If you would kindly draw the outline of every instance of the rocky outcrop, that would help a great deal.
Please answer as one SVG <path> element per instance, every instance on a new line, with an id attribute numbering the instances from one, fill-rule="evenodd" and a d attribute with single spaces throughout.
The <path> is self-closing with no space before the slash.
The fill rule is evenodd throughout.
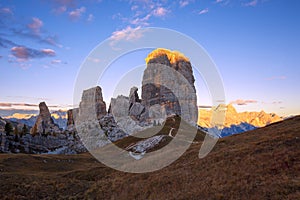
<path id="1" fill-rule="evenodd" d="M 104 101 L 103 101 L 101 89 L 98 85 L 97 87 L 92 88 L 84 91 L 82 97 L 80 104 L 78 113 L 73 121 L 75 122 L 77 132 L 81 139 L 83 143 L 87 148 L 89 150 L 93 150 L 127 136 L 127 135 L 117 124 L 114 117 L 109 113 L 106 112 L 106 105 Z M 127 97 L 123 96 L 117 100 L 118 105 L 117 109 L 112 109 L 115 107 L 111 105 L 112 111 L 117 117 L 121 117 L 128 116 L 129 101 Z"/>
<path id="2" fill-rule="evenodd" d="M 88 151 L 81 142 L 78 136 L 69 134 L 61 134 L 44 136 L 40 135 L 35 135 L 27 134 L 16 138 L 13 134 L 8 136 L 3 133 L 0 133 L 0 153 L 17 153 L 40 154 L 76 154 Z"/>
<path id="3" fill-rule="evenodd" d="M 99 86 L 92 88 L 83 91 L 83 92 L 79 108 L 79 113 L 80 119 L 85 120 L 89 120 L 98 119 L 98 120 L 102 117 L 107 114 L 105 101 L 104 103 L 102 95 L 102 90 Z"/>
<path id="4" fill-rule="evenodd" d="M 138 88 L 136 87 L 132 87 L 130 91 L 129 100 L 129 115 L 132 119 L 140 121 L 142 116 L 146 111 L 145 108 L 141 103 L 141 100 L 138 95 L 137 90 L 138 92 Z"/>
<path id="5" fill-rule="evenodd" d="M 183 119 L 192 124 L 196 124 L 197 120 L 197 105 L 196 92 L 194 84 L 195 79 L 194 78 L 191 64 L 185 56 L 177 52 L 171 51 L 164 49 L 156 49 L 148 55 L 146 60 L 147 66 L 143 76 L 142 97 L 142 102 L 148 111 L 153 105 L 160 105 L 165 111 L 167 116 L 174 115 L 180 115 Z M 148 114 L 148 119 L 153 120 Z"/>
<path id="6" fill-rule="evenodd" d="M 34 135 L 39 134 L 39 135 L 43 134 L 50 135 L 48 134 L 59 133 L 60 131 L 59 126 L 56 124 L 55 124 L 53 119 L 52 118 L 48 108 L 45 102 L 41 102 L 39 105 L 39 114 L 37 119 L 35 123 L 30 132 Z"/>
<path id="7" fill-rule="evenodd" d="M 130 98 L 127 97 L 122 95 L 120 95 L 116 98 L 111 98 L 110 111 L 111 113 L 118 126 L 119 127 L 124 130 L 127 134 L 132 134 L 142 130 L 146 128 L 137 120 L 144 110 L 144 108 L 140 103 L 136 102 L 132 104 L 130 104 Z"/>

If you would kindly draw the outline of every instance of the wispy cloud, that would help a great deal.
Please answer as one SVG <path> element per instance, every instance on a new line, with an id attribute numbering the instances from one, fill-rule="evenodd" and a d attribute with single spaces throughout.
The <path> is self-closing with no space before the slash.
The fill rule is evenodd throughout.
<path id="1" fill-rule="evenodd" d="M 53 61 L 52 59 L 51 64 L 61 64 L 62 62 L 62 60 L 56 59 L 54 60 Z"/>
<path id="2" fill-rule="evenodd" d="M 8 48 L 14 46 L 19 46 L 17 44 L 10 40 L 5 39 L 0 37 L 0 47 L 4 48 Z"/>
<path id="3" fill-rule="evenodd" d="M 151 14 L 149 14 L 144 17 L 140 18 L 138 17 L 130 21 L 131 24 L 139 26 L 148 26 L 149 24 L 149 22 L 148 22 L 151 16 Z"/>
<path id="4" fill-rule="evenodd" d="M 234 101 L 229 102 L 231 103 L 229 104 L 243 105 L 251 104 L 258 103 L 258 101 L 254 100 L 248 100 L 238 99 Z"/>
<path id="5" fill-rule="evenodd" d="M 85 13 L 86 9 L 85 7 L 81 7 L 79 8 L 78 8 L 74 10 L 69 12 L 69 16 L 72 20 L 76 20 L 80 18 L 82 15 L 83 14 Z"/>
<path id="6" fill-rule="evenodd" d="M 199 12 L 198 14 L 200 15 L 205 14 L 209 12 L 209 10 L 210 9 L 206 8 L 200 11 Z"/>
<path id="7" fill-rule="evenodd" d="M 39 18 L 34 17 L 33 19 L 32 17 L 32 22 L 26 26 L 31 30 L 32 33 L 38 35 L 40 34 L 40 30 L 43 25 L 42 19 L 41 21 Z"/>
<path id="8" fill-rule="evenodd" d="M 101 60 L 98 58 L 88 57 L 87 60 L 88 60 L 95 63 L 99 63 Z"/>
<path id="9" fill-rule="evenodd" d="M 162 7 L 159 7 L 154 10 L 153 11 L 153 15 L 159 17 L 163 17 L 164 16 L 169 12 L 166 8 Z"/>
<path id="10" fill-rule="evenodd" d="M 53 12 L 56 14 L 61 14 L 66 12 L 67 11 L 67 7 L 65 6 L 60 6 L 58 7 L 53 9 Z"/>
<path id="11" fill-rule="evenodd" d="M 273 76 L 271 77 L 264 79 L 268 81 L 277 80 L 284 80 L 288 78 L 285 76 Z"/>
<path id="12" fill-rule="evenodd" d="M 94 19 L 94 15 L 93 14 L 89 14 L 87 20 L 88 22 L 92 22 Z"/>
<path id="13" fill-rule="evenodd" d="M 116 41 L 123 40 L 130 41 L 138 39 L 142 37 L 142 34 L 139 32 L 137 31 L 141 29 L 141 27 L 131 28 L 133 27 L 128 26 L 127 27 L 121 30 L 113 32 L 111 37 L 110 38 L 111 40 Z"/>
<path id="14" fill-rule="evenodd" d="M 257 5 L 258 1 L 259 0 L 252 0 L 252 1 L 245 3 L 244 2 L 244 6 L 248 6 L 255 7 Z"/>
<path id="15" fill-rule="evenodd" d="M 17 58 L 23 60 L 28 60 L 30 58 L 37 58 L 50 57 L 55 56 L 55 51 L 51 49 L 44 49 L 38 50 L 29 48 L 22 46 L 16 46 L 11 48 L 11 53 Z"/>
<path id="16" fill-rule="evenodd" d="M 13 11 L 9 8 L 7 7 L 3 7 L 5 8 L 0 8 L 0 13 L 2 14 L 6 14 L 13 15 Z"/>
<path id="17" fill-rule="evenodd" d="M 180 7 L 184 7 L 188 5 L 190 2 L 187 0 L 183 0 L 179 1 L 179 3 Z"/>
<path id="18" fill-rule="evenodd" d="M 0 102 L 0 107 L 6 107 L 21 106 L 34 107 L 39 106 L 37 104 L 33 104 L 23 103 L 5 103 L 7 102 L 3 103 Z"/>

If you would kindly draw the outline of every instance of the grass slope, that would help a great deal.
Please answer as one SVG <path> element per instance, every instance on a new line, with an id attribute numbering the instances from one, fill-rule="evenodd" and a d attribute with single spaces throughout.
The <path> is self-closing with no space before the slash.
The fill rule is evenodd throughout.
<path id="1" fill-rule="evenodd" d="M 154 172 L 143 174 L 133 174 L 121 172 L 106 167 L 87 154 L 65 156 L 61 155 L 0 154 L 0 199 L 125 199 L 254 199 L 300 199 L 300 117 L 295 117 L 260 129 L 221 139 L 210 154 L 203 159 L 198 159 L 198 153 L 201 143 L 193 144 L 180 159 L 164 169 Z M 128 141 L 118 144 L 126 146 Z"/>

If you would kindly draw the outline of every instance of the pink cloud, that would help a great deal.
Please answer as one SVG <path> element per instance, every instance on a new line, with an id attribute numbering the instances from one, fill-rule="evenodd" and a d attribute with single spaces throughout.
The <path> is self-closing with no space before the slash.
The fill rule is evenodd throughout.
<path id="1" fill-rule="evenodd" d="M 53 12 L 57 14 L 61 14 L 65 12 L 66 12 L 67 8 L 66 6 L 61 6 L 59 7 L 54 9 Z"/>
<path id="2" fill-rule="evenodd" d="M 30 58 L 40 58 L 44 57 L 55 56 L 55 51 L 51 49 L 46 49 L 38 50 L 29 48 L 22 46 L 16 46 L 11 48 L 11 51 L 14 56 L 22 61 L 28 60 Z"/>
<path id="3" fill-rule="evenodd" d="M 255 100 L 249 100 L 237 99 L 239 100 L 231 101 L 230 104 L 242 105 L 246 105 L 252 103 L 257 103 L 257 101 Z"/>
<path id="4" fill-rule="evenodd" d="M 168 12 L 168 10 L 162 7 L 160 7 L 156 8 L 153 12 L 153 15 L 159 17 L 165 16 Z"/>
<path id="5" fill-rule="evenodd" d="M 39 33 L 40 35 L 40 29 L 43 25 L 43 22 L 38 18 L 32 18 L 32 23 L 28 24 L 27 26 L 33 33 L 38 35 Z"/>
<path id="6" fill-rule="evenodd" d="M 121 30 L 113 32 L 110 38 L 111 42 L 110 45 L 113 46 L 114 46 L 116 42 L 124 40 L 127 41 L 133 41 L 138 39 L 142 37 L 143 36 L 142 31 L 138 31 L 142 28 L 140 26 L 133 28 L 129 26 L 127 26 L 127 27 Z"/>
<path id="7" fill-rule="evenodd" d="M 86 9 L 85 7 L 81 7 L 81 8 L 76 9 L 70 12 L 69 11 L 69 16 L 72 20 L 76 20 L 80 18 L 81 17 L 84 12 L 85 14 Z"/>
<path id="8" fill-rule="evenodd" d="M 51 56 L 55 56 L 55 51 L 51 49 L 42 49 L 41 52 L 46 55 Z"/>

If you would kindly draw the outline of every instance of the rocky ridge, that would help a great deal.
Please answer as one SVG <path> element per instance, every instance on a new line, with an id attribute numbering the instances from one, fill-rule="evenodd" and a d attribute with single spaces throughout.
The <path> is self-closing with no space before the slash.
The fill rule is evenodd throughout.
<path id="1" fill-rule="evenodd" d="M 263 127 L 269 124 L 283 120 L 281 117 L 273 113 L 267 113 L 263 111 L 257 112 L 240 112 L 242 113 L 237 112 L 233 105 L 231 104 L 230 104 L 226 106 L 225 105 L 221 105 L 217 108 L 220 109 L 226 109 L 226 115 L 224 124 L 224 128 L 229 127 L 233 125 L 239 125 L 242 123 L 246 123 L 253 126 L 258 127 Z M 198 111 L 199 115 L 197 124 L 203 127 L 210 128 L 211 128 L 211 124 L 210 122 L 212 114 L 212 111 L 207 109 L 199 109 Z M 211 108 L 214 109 L 216 108 Z"/>

